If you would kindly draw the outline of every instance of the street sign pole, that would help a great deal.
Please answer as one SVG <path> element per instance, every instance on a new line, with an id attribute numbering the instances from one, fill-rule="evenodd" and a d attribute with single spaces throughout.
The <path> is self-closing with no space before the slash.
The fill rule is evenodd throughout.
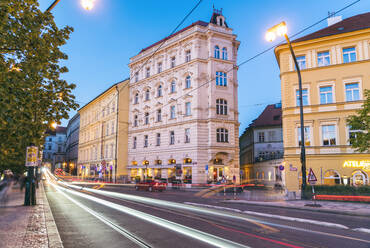
<path id="1" fill-rule="evenodd" d="M 25 188 L 26 186 L 24 204 L 25 206 L 36 205 L 36 189 L 34 175 L 35 168 L 37 165 L 37 158 L 38 148 L 32 144 L 30 145 L 32 146 L 27 147 L 26 154 L 26 162 L 25 166 L 29 168 L 28 169 L 26 183 Z"/>

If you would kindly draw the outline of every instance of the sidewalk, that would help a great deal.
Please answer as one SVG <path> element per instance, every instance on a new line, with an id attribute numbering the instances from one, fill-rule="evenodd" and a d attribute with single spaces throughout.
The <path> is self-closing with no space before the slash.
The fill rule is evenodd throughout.
<path id="1" fill-rule="evenodd" d="M 237 200 L 227 200 L 221 202 L 228 203 L 234 203 L 254 205 L 267 206 L 283 208 L 298 209 L 330 213 L 351 215 L 362 216 L 370 217 L 370 204 L 364 203 L 356 203 L 340 202 L 320 201 L 316 202 L 322 206 L 320 207 L 316 207 L 304 206 L 308 204 L 313 204 L 313 201 L 309 200 L 302 200 L 280 201 L 267 202 L 261 201 Z"/>
<path id="2" fill-rule="evenodd" d="M 30 248 L 34 247 L 41 248 L 62 248 L 63 246 L 58 233 L 43 187 L 42 182 L 36 192 L 37 206 L 23 206 L 24 202 L 24 197 L 25 191 L 21 192 L 18 185 L 11 187 L 8 191 L 7 200 L 4 204 L 0 205 L 0 246 L 5 248 L 26 247 Z"/>

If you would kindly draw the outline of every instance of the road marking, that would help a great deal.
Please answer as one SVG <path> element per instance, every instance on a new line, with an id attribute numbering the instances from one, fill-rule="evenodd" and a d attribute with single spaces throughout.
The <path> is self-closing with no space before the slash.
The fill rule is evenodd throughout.
<path id="1" fill-rule="evenodd" d="M 355 228 L 351 230 L 362 232 L 369 233 L 370 233 L 370 229 L 364 228 Z"/>

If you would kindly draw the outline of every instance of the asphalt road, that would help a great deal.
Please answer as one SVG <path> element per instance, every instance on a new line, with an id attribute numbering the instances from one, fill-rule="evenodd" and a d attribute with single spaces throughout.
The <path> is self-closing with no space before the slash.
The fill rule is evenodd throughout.
<path id="1" fill-rule="evenodd" d="M 203 198 L 196 196 L 196 192 L 169 190 L 162 192 L 135 191 L 132 187 L 105 186 L 95 190 L 88 190 L 94 185 L 86 185 L 85 189 L 75 188 L 60 184 L 56 187 L 51 183 L 44 186 L 64 247 L 202 247 L 337 247 L 370 247 L 370 234 L 351 230 L 355 228 L 370 228 L 370 218 L 296 210 L 238 204 L 221 203 L 223 196 L 216 196 L 209 198 Z M 350 229 L 318 225 L 235 212 L 221 209 L 201 208 L 182 204 L 189 202 L 250 211 L 275 215 L 309 219 L 346 225 Z"/>

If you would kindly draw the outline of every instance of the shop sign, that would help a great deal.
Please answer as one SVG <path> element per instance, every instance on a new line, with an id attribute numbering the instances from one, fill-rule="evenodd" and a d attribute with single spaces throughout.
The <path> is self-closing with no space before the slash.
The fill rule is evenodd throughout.
<path id="1" fill-rule="evenodd" d="M 362 169 L 366 171 L 370 171 L 370 160 L 360 160 L 362 161 L 356 160 L 346 160 L 343 164 L 343 168 L 348 168 L 346 167 L 353 168 L 358 168 Z"/>
<path id="2" fill-rule="evenodd" d="M 37 166 L 37 159 L 38 147 L 34 146 L 28 146 L 26 150 L 26 162 L 25 166 Z"/>

